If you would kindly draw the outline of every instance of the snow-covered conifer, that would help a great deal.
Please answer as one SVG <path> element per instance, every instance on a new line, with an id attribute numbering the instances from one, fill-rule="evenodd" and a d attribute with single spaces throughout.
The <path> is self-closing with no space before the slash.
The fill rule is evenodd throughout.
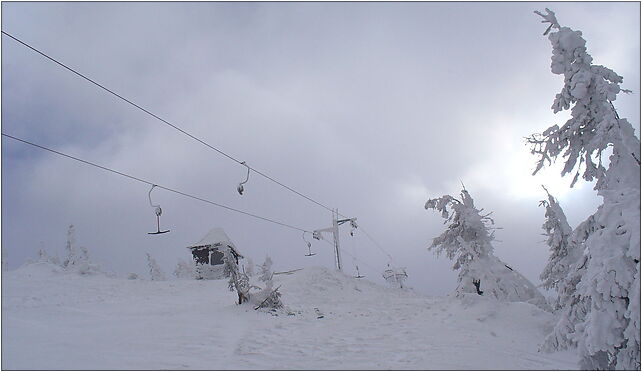
<path id="1" fill-rule="evenodd" d="M 237 262 L 230 249 L 226 249 L 224 252 L 224 275 L 230 277 L 228 284 L 230 291 L 236 291 L 238 296 L 238 304 L 242 304 L 250 299 L 250 290 L 249 277 L 240 271 Z"/>
<path id="2" fill-rule="evenodd" d="M 464 189 L 461 193 L 461 201 L 449 195 L 445 195 L 440 198 L 428 200 L 425 205 L 425 209 L 434 209 L 439 212 L 449 225 L 446 231 L 434 239 L 429 249 L 434 251 L 438 255 L 443 253 L 450 259 L 454 261 L 453 270 L 458 270 L 458 285 L 456 291 L 457 295 L 471 293 L 508 301 L 529 302 L 548 310 L 546 300 L 533 284 L 520 274 L 494 256 L 492 242 L 494 238 L 493 221 L 488 214 L 482 215 L 480 210 L 475 207 L 474 202 L 468 191 Z"/>
<path id="3" fill-rule="evenodd" d="M 540 205 L 544 206 L 546 210 L 545 215 L 546 220 L 542 227 L 547 238 L 546 242 L 549 247 L 550 251 L 549 261 L 540 276 L 544 288 L 549 289 L 554 289 L 559 292 L 560 283 L 568 276 L 571 269 L 577 261 L 581 253 L 571 243 L 571 236 L 572 230 L 562 209 L 558 201 L 544 188 L 547 194 L 547 200 L 541 200 Z"/>
<path id="4" fill-rule="evenodd" d="M 186 261 L 181 259 L 177 261 L 177 265 L 174 271 L 174 275 L 179 279 L 194 279 L 196 276 L 196 268 L 193 260 Z"/>
<path id="5" fill-rule="evenodd" d="M 263 282 L 267 285 L 271 286 L 273 274 L 272 267 L 273 262 L 269 256 L 266 256 L 264 263 L 260 266 L 259 276 L 259 280 Z"/>
<path id="6" fill-rule="evenodd" d="M 530 137 L 531 152 L 539 156 L 535 173 L 561 155 L 564 160 L 562 176 L 575 170 L 572 186 L 580 176 L 587 181 L 596 180 L 595 188 L 604 201 L 592 218 L 591 227 L 584 226 L 584 257 L 580 261 L 581 270 L 571 270 L 569 283 L 576 281 L 575 292 L 567 294 L 562 317 L 547 340 L 568 340 L 568 342 L 549 342 L 554 349 L 577 345 L 580 355 L 580 368 L 585 369 L 640 369 L 640 142 L 629 122 L 619 116 L 612 102 L 621 91 L 622 77 L 606 67 L 592 64 L 592 57 L 587 53 L 582 33 L 559 25 L 553 12 L 547 9 L 545 14 L 535 12 L 551 24 L 545 34 L 554 29 L 549 35 L 553 50 L 551 69 L 554 74 L 563 74 L 564 86 L 556 97 L 552 108 L 554 112 L 571 108 L 571 118 L 561 127 L 554 125 L 541 133 Z M 603 164 L 602 154 L 609 146 L 612 152 L 607 165 Z"/>
<path id="7" fill-rule="evenodd" d="M 84 275 L 92 273 L 97 271 L 97 267 L 90 262 L 88 248 L 81 246 L 78 251 L 79 251 L 78 258 L 74 264 L 76 271 L 80 274 Z"/>
<path id="8" fill-rule="evenodd" d="M 62 265 L 65 268 L 67 268 L 75 265 L 76 261 L 79 259 L 78 252 L 76 246 L 75 229 L 73 224 L 69 226 L 67 234 L 67 239 L 66 248 L 67 256 Z"/>
<path id="9" fill-rule="evenodd" d="M 66 270 L 75 272 L 84 275 L 96 273 L 100 271 L 98 265 L 92 263 L 89 258 L 89 253 L 87 247 L 77 247 L 76 242 L 75 229 L 73 224 L 68 227 L 66 248 L 67 256 L 61 266 Z M 55 263 L 58 258 L 50 258 L 50 262 Z"/>
<path id="10" fill-rule="evenodd" d="M 273 289 L 273 278 L 274 274 L 272 267 L 273 262 L 269 256 L 267 256 L 264 262 L 260 267 L 260 271 L 259 280 L 264 283 L 264 289 L 253 295 L 258 306 L 256 308 L 278 309 L 283 307 L 283 304 L 280 298 L 281 294 L 279 291 L 279 287 Z"/>
<path id="11" fill-rule="evenodd" d="M 40 262 L 48 262 L 49 260 L 49 258 L 44 248 L 40 248 L 38 251 L 37 256 L 37 261 Z"/>
<path id="12" fill-rule="evenodd" d="M 153 257 L 148 253 L 146 255 L 150 276 L 150 280 L 157 281 L 167 280 L 166 279 L 166 277 L 164 273 Z"/>
<path id="13" fill-rule="evenodd" d="M 553 125 L 540 134 L 533 135 L 527 140 L 531 145 L 531 152 L 539 156 L 534 175 L 547 163 L 552 163 L 560 154 L 565 160 L 562 176 L 577 168 L 573 181 L 573 185 L 581 175 L 587 181 L 597 180 L 596 190 L 614 189 L 619 184 L 635 184 L 635 175 L 639 175 L 640 157 L 640 141 L 634 134 L 633 128 L 627 120 L 619 117 L 612 103 L 621 89 L 619 84 L 623 81 L 622 77 L 606 67 L 592 64 L 592 57 L 587 53 L 584 40 L 580 31 L 574 31 L 567 27 L 560 27 L 553 12 L 547 9 L 547 15 L 536 12 L 545 18 L 545 22 L 551 22 L 551 27 L 559 30 L 548 35 L 553 48 L 551 69 L 553 73 L 564 75 L 564 84 L 561 92 L 556 95 L 552 108 L 555 113 L 568 109 L 572 106 L 570 119 L 561 127 Z M 610 168 L 614 170 L 608 178 L 602 160 L 602 152 L 611 146 L 613 147 Z"/>
<path id="14" fill-rule="evenodd" d="M 44 247 L 39 248 L 34 259 L 29 259 L 27 262 L 31 264 L 34 263 L 47 263 L 52 264 L 58 266 L 60 266 L 60 262 L 58 258 L 55 256 L 50 256 L 47 252 Z"/>

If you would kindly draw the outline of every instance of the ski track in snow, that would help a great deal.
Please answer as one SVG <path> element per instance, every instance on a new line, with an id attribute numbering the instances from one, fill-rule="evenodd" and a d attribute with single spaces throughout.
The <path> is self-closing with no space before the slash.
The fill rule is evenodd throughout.
<path id="1" fill-rule="evenodd" d="M 117 279 L 101 275 L 83 276 L 62 272 L 47 264 L 34 264 L 2 274 L 2 369 L 268 369 L 399 369 L 519 369 L 524 370 L 577 369 L 577 357 L 571 352 L 550 354 L 537 352 L 538 347 L 553 319 L 552 315 L 526 303 L 501 303 L 474 296 L 459 299 L 450 297 L 430 298 L 405 290 L 385 288 L 367 281 L 355 279 L 329 269 L 309 268 L 290 275 L 275 276 L 275 284 L 281 285 L 282 299 L 292 315 L 283 310 L 276 315 L 233 304 L 237 296 L 228 290 L 226 280 L 203 281 L 187 280 L 153 281 Z"/>

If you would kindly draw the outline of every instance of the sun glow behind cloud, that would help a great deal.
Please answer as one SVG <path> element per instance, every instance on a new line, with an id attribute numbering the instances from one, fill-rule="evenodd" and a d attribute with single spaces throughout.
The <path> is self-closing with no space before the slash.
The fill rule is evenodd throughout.
<path id="1" fill-rule="evenodd" d="M 586 182 L 577 182 L 573 188 L 570 187 L 573 175 L 567 175 L 562 178 L 561 172 L 563 168 L 564 159 L 560 158 L 552 164 L 546 164 L 537 174 L 533 175 L 538 159 L 537 155 L 531 154 L 530 149 L 525 139 L 528 134 L 546 129 L 546 123 L 550 123 L 550 117 L 530 117 L 527 121 L 528 113 L 522 113 L 512 116 L 498 115 L 484 131 L 484 137 L 488 145 L 487 151 L 478 163 L 472 166 L 462 180 L 467 186 L 472 185 L 480 186 L 495 193 L 503 194 L 515 200 L 543 198 L 546 194 L 541 185 L 546 187 L 552 195 L 561 200 L 565 198 L 569 193 L 578 191 L 589 186 Z M 562 113 L 555 116 L 555 122 L 562 123 L 566 120 L 567 113 Z"/>

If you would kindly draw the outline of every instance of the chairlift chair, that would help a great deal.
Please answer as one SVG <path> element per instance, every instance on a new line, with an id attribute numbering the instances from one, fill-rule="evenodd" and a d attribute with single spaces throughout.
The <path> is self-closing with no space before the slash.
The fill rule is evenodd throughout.
<path id="1" fill-rule="evenodd" d="M 305 242 L 306 242 L 308 249 L 308 254 L 305 254 L 305 256 L 310 257 L 316 255 L 316 253 L 312 253 L 311 250 L 311 243 L 305 239 L 305 232 L 303 232 L 302 237 Z"/>
<path id="2" fill-rule="evenodd" d="M 166 233 L 170 232 L 170 230 L 165 230 L 161 231 L 160 228 L 160 224 L 159 220 L 162 213 L 162 209 L 161 209 L 160 205 L 156 205 L 152 203 L 151 197 L 151 193 L 155 186 L 157 185 L 153 185 L 148 194 L 149 202 L 149 203 L 151 207 L 155 208 L 155 213 L 157 220 L 157 231 L 155 232 L 148 232 L 148 234 L 153 235 L 163 234 Z"/>

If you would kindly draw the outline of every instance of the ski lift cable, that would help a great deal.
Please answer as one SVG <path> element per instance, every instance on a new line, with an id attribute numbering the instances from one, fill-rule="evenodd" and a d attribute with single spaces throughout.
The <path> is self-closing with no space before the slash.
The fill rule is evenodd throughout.
<path id="1" fill-rule="evenodd" d="M 329 211 L 333 211 L 331 208 L 292 188 L 282 183 L 270 176 L 248 165 L 243 161 L 241 161 L 201 139 L 172 123 L 166 120 L 137 104 L 81 73 L 68 66 L 34 47 L 12 35 L 2 30 L 1 33 L 12 39 L 20 44 L 80 77 L 109 93 L 158 120 L 183 134 L 237 163 L 245 166 L 250 170 L 277 184 L 282 187 L 324 208 Z"/>
<path id="2" fill-rule="evenodd" d="M 380 244 L 364 229 L 362 224 L 359 225 L 361 226 L 359 226 L 361 230 L 371 242 L 375 244 L 375 246 L 381 250 L 389 259 L 391 261 L 395 261 L 393 258 Z"/>
<path id="3" fill-rule="evenodd" d="M 3 30 L 2 29 L 1 33 L 27 48 L 85 80 L 100 88 L 125 102 L 167 125 L 196 141 L 224 156 L 240 165 L 246 166 L 248 170 L 253 172 L 267 179 L 309 201 L 331 212 L 331 208 L 298 191 L 280 182 L 267 174 L 260 171 L 248 165 L 245 161 L 241 161 L 181 128 L 175 125 L 121 95 L 90 78 L 36 48 Z M 374 240 L 365 230 L 363 230 L 367 237 L 392 260 L 391 255 L 384 250 L 379 243 Z M 339 216 L 346 218 L 348 217 L 339 213 Z M 304 231 L 303 229 L 296 228 L 297 230 Z M 138 180 L 147 183 L 146 181 Z M 263 217 L 253 216 L 259 218 Z M 226 208 L 228 207 L 220 206 Z"/>
<path id="4" fill-rule="evenodd" d="M 341 250 L 341 254 L 346 254 L 352 258 L 356 261 L 358 261 L 355 256 L 354 256 L 345 250 Z M 364 261 L 361 261 L 362 264 L 368 267 L 376 272 L 380 270 L 378 269 L 377 269 L 370 265 Z M 330 245 L 330 246 L 334 246 L 334 244 L 326 240 L 320 240 L 322 241 Z"/>
<path id="5" fill-rule="evenodd" d="M 136 181 L 174 193 L 228 210 L 232 211 L 285 227 L 303 232 L 313 233 L 311 231 L 281 222 L 265 217 L 260 216 L 249 212 L 244 211 L 215 202 L 174 189 L 160 185 L 156 183 L 118 171 L 80 158 L 60 152 L 44 146 L 4 133 L 1 133 L 2 136 L 58 155 L 64 157 L 116 174 Z"/>
<path id="6" fill-rule="evenodd" d="M 383 248 L 381 244 L 376 241 L 366 230 L 360 222 L 359 226 L 364 233 L 371 242 L 375 244 L 388 258 L 390 262 L 391 262 L 395 261 L 391 255 Z M 354 221 L 352 220 L 351 219 L 352 230 L 350 234 L 353 235 L 352 231 L 357 227 Z M 342 214 L 337 212 L 338 215 L 344 218 L 349 219 L 348 217 Z"/>

